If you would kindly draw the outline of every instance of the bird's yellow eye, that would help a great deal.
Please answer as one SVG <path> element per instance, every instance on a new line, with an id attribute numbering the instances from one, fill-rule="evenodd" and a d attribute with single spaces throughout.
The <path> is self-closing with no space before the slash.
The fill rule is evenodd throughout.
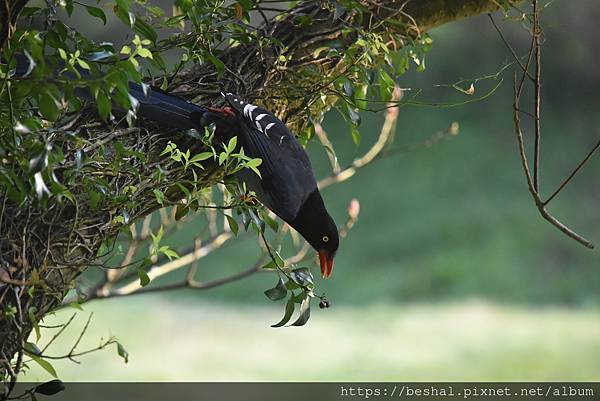
<path id="1" fill-rule="evenodd" d="M 329 242 L 329 237 L 325 235 L 325 236 L 322 237 L 322 241 L 326 243 Z"/>

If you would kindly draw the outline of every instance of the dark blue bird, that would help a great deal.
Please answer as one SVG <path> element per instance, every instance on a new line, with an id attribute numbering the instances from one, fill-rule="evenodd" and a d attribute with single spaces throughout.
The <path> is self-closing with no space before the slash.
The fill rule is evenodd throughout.
<path id="1" fill-rule="evenodd" d="M 332 272 L 335 255 L 339 245 L 338 231 L 334 221 L 327 211 L 320 193 L 308 155 L 282 121 L 265 109 L 249 103 L 231 93 L 223 94 L 229 106 L 222 108 L 203 108 L 157 89 L 130 83 L 130 95 L 137 100 L 137 116 L 149 120 L 180 129 L 188 129 L 205 127 L 213 123 L 216 127 L 215 140 L 224 142 L 233 136 L 237 136 L 239 146 L 243 147 L 245 154 L 252 158 L 259 158 L 263 161 L 258 168 L 261 174 L 260 178 L 250 170 L 244 169 L 237 174 L 238 178 L 246 183 L 247 187 L 256 193 L 256 197 L 266 206 L 303 236 L 318 253 L 323 277 L 329 277 Z M 16 70 L 17 75 L 25 76 L 29 65 L 24 57 L 19 57 Z M 87 89 L 78 89 L 77 94 L 93 102 L 93 98 Z"/>
<path id="2" fill-rule="evenodd" d="M 335 222 L 327 211 L 319 190 L 310 161 L 306 152 L 282 121 L 265 109 L 247 102 L 231 93 L 222 94 L 229 105 L 223 108 L 203 108 L 171 95 L 152 89 L 144 93 L 139 85 L 130 84 L 130 93 L 139 101 L 138 116 L 183 129 L 205 127 L 214 123 L 216 128 L 215 139 L 224 142 L 233 136 L 238 136 L 238 146 L 242 147 L 246 155 L 252 158 L 259 158 L 263 161 L 258 168 L 261 173 L 260 177 L 248 169 L 241 170 L 237 175 L 263 204 L 302 235 L 318 253 L 323 277 L 331 277 L 335 255 L 339 245 L 338 231 Z"/>
<path id="3" fill-rule="evenodd" d="M 223 94 L 229 106 L 219 109 L 209 108 L 207 112 L 192 112 L 190 116 L 192 121 L 202 127 L 215 122 L 218 133 L 237 135 L 238 141 L 248 156 L 261 159 L 262 163 L 258 168 L 261 174 L 260 178 L 251 171 L 246 169 L 239 172 L 238 176 L 252 190 L 263 204 L 300 233 L 318 253 L 323 277 L 331 277 L 335 255 L 339 245 L 338 231 L 334 221 L 327 211 L 319 190 L 310 161 L 306 152 L 282 121 L 265 109 L 247 102 L 230 93 Z"/>

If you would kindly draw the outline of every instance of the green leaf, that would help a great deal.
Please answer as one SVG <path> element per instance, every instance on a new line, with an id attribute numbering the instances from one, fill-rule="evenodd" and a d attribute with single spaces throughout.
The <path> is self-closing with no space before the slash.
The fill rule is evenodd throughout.
<path id="1" fill-rule="evenodd" d="M 261 269 L 275 269 L 277 268 L 277 264 L 272 260 L 270 261 L 261 267 Z"/>
<path id="2" fill-rule="evenodd" d="M 294 290 L 299 288 L 301 287 L 292 280 L 288 280 L 286 283 L 286 288 L 289 290 Z"/>
<path id="3" fill-rule="evenodd" d="M 357 110 L 353 107 L 349 105 L 348 106 L 348 114 L 351 120 L 352 124 L 356 125 L 354 126 L 359 126 L 361 122 L 361 118 L 360 115 Z"/>
<path id="4" fill-rule="evenodd" d="M 54 377 L 58 377 L 58 375 L 55 370 L 51 363 L 44 359 L 32 353 L 25 350 L 26 355 L 29 357 L 43 369 L 47 372 L 51 374 L 50 375 Z"/>
<path id="5" fill-rule="evenodd" d="M 154 67 L 162 71 L 166 72 L 167 68 L 166 62 L 165 61 L 161 54 L 157 52 L 155 52 L 154 54 L 153 52 L 153 57 L 151 63 Z M 161 85 L 160 86 L 162 90 L 165 85 L 168 85 L 168 80 L 164 77 L 163 77 Z"/>
<path id="6" fill-rule="evenodd" d="M 352 126 L 351 133 L 352 139 L 354 143 L 358 146 L 360 144 L 361 140 L 361 136 L 359 131 L 356 126 Z"/>
<path id="7" fill-rule="evenodd" d="M 285 266 L 285 262 L 278 252 L 276 251 L 275 250 L 274 259 L 275 257 L 275 262 L 278 267 L 282 268 Z"/>
<path id="8" fill-rule="evenodd" d="M 68 15 L 71 16 L 74 8 L 74 5 L 73 0 L 66 0 L 65 3 L 65 8 L 67 12 Z M 22 12 L 21 17 L 23 17 L 23 13 Z"/>
<path id="9" fill-rule="evenodd" d="M 125 363 L 127 364 L 128 362 L 128 352 L 120 342 L 117 342 L 117 351 L 119 356 L 123 358 Z"/>
<path id="10" fill-rule="evenodd" d="M 99 192 L 92 190 L 90 192 L 89 190 L 90 203 L 90 207 L 94 210 L 95 210 L 99 207 L 98 206 L 102 200 L 102 196 Z"/>
<path id="11" fill-rule="evenodd" d="M 153 58 L 152 54 L 150 50 L 146 48 L 140 48 L 136 50 L 138 51 L 137 52 L 140 57 L 152 59 Z"/>
<path id="12" fill-rule="evenodd" d="M 228 155 L 226 152 L 221 152 L 219 156 L 219 165 L 222 165 L 225 161 L 227 159 Z"/>
<path id="13" fill-rule="evenodd" d="M 266 210 L 262 210 L 260 213 L 261 217 L 274 232 L 277 232 L 279 228 L 279 225 L 277 221 L 272 218 Z"/>
<path id="14" fill-rule="evenodd" d="M 272 288 L 265 291 L 264 292 L 265 295 L 272 301 L 276 301 L 285 298 L 287 294 L 287 289 L 284 282 L 281 277 L 280 277 L 276 286 Z"/>
<path id="15" fill-rule="evenodd" d="M 294 312 L 295 308 L 295 304 L 293 298 L 293 293 L 292 293 L 287 303 L 286 302 L 285 312 L 283 318 L 277 323 L 270 326 L 274 328 L 275 328 L 284 326 L 291 318 Z"/>
<path id="16" fill-rule="evenodd" d="M 106 25 L 107 19 L 105 14 L 103 10 L 99 8 L 91 6 L 85 6 L 85 7 L 88 13 L 92 16 L 98 18 L 102 20 L 104 25 Z"/>
<path id="17" fill-rule="evenodd" d="M 106 95 L 104 91 L 98 91 L 96 97 L 96 101 L 99 115 L 103 120 L 107 120 L 111 112 L 112 107 L 111 102 L 107 95 Z"/>
<path id="18" fill-rule="evenodd" d="M 300 304 L 304 301 L 306 294 L 306 293 L 307 292 L 303 291 L 294 297 L 294 302 L 298 304 Z"/>
<path id="19" fill-rule="evenodd" d="M 345 80 L 345 81 L 343 84 L 343 88 L 344 92 L 347 96 L 351 98 L 354 96 L 355 90 L 355 89 L 352 82 L 349 80 Z"/>
<path id="20" fill-rule="evenodd" d="M 153 192 L 157 201 L 161 206 L 164 205 L 164 195 L 162 191 L 158 189 L 153 189 Z"/>
<path id="21" fill-rule="evenodd" d="M 238 210 L 238 214 L 240 214 L 242 219 L 242 222 L 246 231 L 247 231 L 252 219 L 251 220 L 250 214 L 247 209 L 243 208 L 245 209 Z"/>
<path id="22" fill-rule="evenodd" d="M 28 315 L 29 319 L 33 326 L 36 336 L 36 340 L 37 342 L 41 338 L 41 334 L 37 319 L 35 315 L 37 311 L 37 309 L 35 306 L 31 306 L 28 311 Z"/>
<path id="23" fill-rule="evenodd" d="M 226 219 L 227 219 L 230 230 L 237 236 L 239 229 L 239 227 L 236 221 L 232 216 L 226 215 L 225 214 Z"/>
<path id="24" fill-rule="evenodd" d="M 33 15 L 39 14 L 40 10 L 42 10 L 42 8 L 40 7 L 24 7 L 21 12 L 19 16 L 19 17 L 24 18 L 29 17 Z M 45 7 L 44 10 L 46 10 Z"/>
<path id="25" fill-rule="evenodd" d="M 152 232 L 150 233 L 153 240 L 153 247 L 156 249 L 158 249 L 160 242 L 161 241 L 164 234 L 164 229 L 162 223 L 157 234 L 155 236 Z"/>
<path id="26" fill-rule="evenodd" d="M 81 59 L 77 59 L 77 63 L 78 63 L 80 67 L 86 70 L 90 70 L 90 68 L 89 64 L 85 61 Z"/>
<path id="27" fill-rule="evenodd" d="M 158 38 L 158 34 L 156 32 L 153 27 L 141 19 L 139 18 L 135 20 L 134 29 L 136 31 L 154 43 L 156 42 Z"/>
<path id="28" fill-rule="evenodd" d="M 179 182 L 176 183 L 176 184 L 179 189 L 186 195 L 186 199 L 191 199 L 191 193 L 189 189 L 185 186 Z"/>
<path id="29" fill-rule="evenodd" d="M 117 0 L 117 6 L 115 14 L 122 22 L 131 28 L 134 26 L 136 19 L 135 15 L 129 11 L 130 6 L 128 1 Z"/>
<path id="30" fill-rule="evenodd" d="M 261 178 L 262 178 L 260 172 L 257 167 L 261 165 L 262 164 L 262 160 L 260 158 L 256 158 L 250 160 L 245 163 L 245 167 L 250 168 L 255 174 Z"/>
<path id="31" fill-rule="evenodd" d="M 188 205 L 184 204 L 179 204 L 176 209 L 175 216 L 175 220 L 178 221 L 185 216 L 189 212 L 189 208 Z"/>
<path id="32" fill-rule="evenodd" d="M 314 285 L 314 282 L 312 274 L 308 268 L 304 267 L 300 268 L 294 269 L 289 273 L 292 280 L 300 286 L 307 286 Z"/>
<path id="33" fill-rule="evenodd" d="M 47 168 L 48 164 L 48 151 L 46 147 L 38 154 L 29 161 L 28 172 L 30 174 L 35 174 Z"/>
<path id="34" fill-rule="evenodd" d="M 65 50 L 61 48 L 56 49 L 58 50 L 59 55 L 63 60 L 67 60 L 67 54 Z"/>
<path id="35" fill-rule="evenodd" d="M 42 353 L 38 346 L 34 343 L 28 342 L 26 342 L 24 346 L 24 351 L 29 354 L 34 354 L 32 355 L 38 356 Z"/>
<path id="36" fill-rule="evenodd" d="M 50 121 L 54 121 L 58 118 L 59 114 L 59 109 L 57 100 L 48 92 L 43 92 L 39 99 L 39 106 L 40 112 L 44 118 Z"/>
<path id="37" fill-rule="evenodd" d="M 179 258 L 179 255 L 173 250 L 169 247 L 167 246 L 163 246 L 158 249 L 158 253 L 162 253 L 163 254 L 170 260 L 172 260 L 172 258 Z"/>
<path id="38" fill-rule="evenodd" d="M 238 0 L 238 3 L 242 6 L 244 10 L 250 10 L 254 5 L 254 1 L 252 0 Z"/>
<path id="39" fill-rule="evenodd" d="M 391 94 L 394 88 L 395 84 L 394 80 L 390 76 L 385 69 L 381 68 L 379 71 L 379 75 L 380 95 L 382 99 L 387 100 L 391 97 Z"/>
<path id="40" fill-rule="evenodd" d="M 305 325 L 308 321 L 310 317 L 310 298 L 306 293 L 300 307 L 300 314 L 296 321 L 291 325 L 293 326 L 297 326 L 297 327 Z"/>
<path id="41" fill-rule="evenodd" d="M 214 154 L 211 152 L 203 152 L 193 156 L 189 161 L 189 163 L 193 163 L 195 164 L 201 161 L 203 161 L 214 157 Z M 201 167 L 203 167 L 199 164 L 196 164 Z"/>
<path id="42" fill-rule="evenodd" d="M 228 144 L 227 147 L 227 153 L 232 153 L 237 145 L 237 136 L 235 136 L 230 139 Z"/>
<path id="43" fill-rule="evenodd" d="M 328 46 L 324 46 L 317 48 L 312 54 L 313 58 L 318 58 L 320 54 L 324 51 L 328 50 L 331 48 Z"/>
<path id="44" fill-rule="evenodd" d="M 137 271 L 138 276 L 140 280 L 140 284 L 143 288 L 144 287 L 149 284 L 151 280 L 146 272 L 143 268 L 139 268 Z"/>
<path id="45" fill-rule="evenodd" d="M 34 392 L 45 395 L 53 395 L 65 390 L 65 386 L 63 382 L 57 378 L 53 380 L 49 381 L 36 386 Z"/>
<path id="46" fill-rule="evenodd" d="M 225 68 L 225 64 L 219 59 L 210 53 L 206 53 L 206 56 L 210 62 L 214 65 L 217 71 L 218 75 L 218 77 L 222 77 Z"/>
<path id="47" fill-rule="evenodd" d="M 111 57 L 115 55 L 114 54 L 113 52 L 108 50 L 100 50 L 102 51 L 93 52 L 88 54 L 86 58 L 88 60 L 93 62 L 96 61 L 101 61 Z"/>
<path id="48" fill-rule="evenodd" d="M 169 141 L 166 146 L 164 150 L 160 153 L 160 156 L 162 156 L 168 153 L 172 153 L 175 148 L 176 150 L 176 145 Z"/>
<path id="49" fill-rule="evenodd" d="M 129 12 L 131 5 L 131 0 L 116 0 L 116 6 L 126 12 Z"/>
<path id="50" fill-rule="evenodd" d="M 253 226 L 258 230 L 257 232 L 265 233 L 264 232 L 266 227 L 265 223 L 260 217 L 254 209 L 249 209 L 249 213 L 252 220 Z"/>
<path id="51" fill-rule="evenodd" d="M 82 311 L 84 310 L 80 303 L 75 301 L 69 304 L 69 306 L 75 309 Z"/>

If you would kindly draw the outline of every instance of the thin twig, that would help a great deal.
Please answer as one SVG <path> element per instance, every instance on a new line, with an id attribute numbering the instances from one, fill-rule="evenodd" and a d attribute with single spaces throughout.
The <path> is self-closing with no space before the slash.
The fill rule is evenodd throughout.
<path id="1" fill-rule="evenodd" d="M 513 111 L 514 125 L 519 148 L 519 153 L 523 170 L 525 174 L 529 191 L 541 216 L 566 235 L 588 248 L 593 250 L 594 244 L 565 225 L 556 218 L 546 209 L 546 205 L 552 198 L 558 194 L 596 150 L 598 144 L 551 197 L 546 202 L 542 201 L 539 191 L 539 148 L 541 136 L 541 70 L 540 33 L 537 0 L 532 0 L 534 7 L 534 25 L 531 32 L 532 40 L 527 62 L 518 81 L 516 71 L 513 77 Z M 535 134 L 534 163 L 534 171 L 532 175 L 526 153 L 520 117 L 520 100 L 529 65 L 535 53 L 535 69 L 534 88 L 535 92 L 534 105 Z"/>
<path id="2" fill-rule="evenodd" d="M 492 24 L 499 35 L 506 48 L 509 50 L 514 60 L 518 63 L 522 70 L 532 82 L 534 79 L 519 57 L 516 53 L 514 49 L 507 40 L 499 27 L 496 23 L 492 15 L 493 14 L 487 14 Z"/>
<path id="3" fill-rule="evenodd" d="M 534 121 L 535 125 L 534 144 L 534 154 L 533 181 L 535 190 L 539 193 L 539 163 L 540 153 L 541 131 L 541 59 L 540 28 L 538 4 L 538 0 L 533 0 L 533 5 L 534 9 L 533 13 L 533 32 L 535 43 L 535 77 L 534 81 L 535 91 L 535 117 Z"/>
<path id="4" fill-rule="evenodd" d="M 386 112 L 385 120 L 377 140 L 364 155 L 354 160 L 351 165 L 338 171 L 331 175 L 320 180 L 318 183 L 319 188 L 322 189 L 333 184 L 344 181 L 353 176 L 357 170 L 370 163 L 377 158 L 388 143 L 394 132 L 399 113 L 398 108 L 389 108 Z M 390 103 L 399 101 L 402 97 L 402 91 L 399 87 L 395 87 L 393 91 Z"/>
<path id="5" fill-rule="evenodd" d="M 596 144 L 590 151 L 587 155 L 570 174 L 547 200 L 543 202 L 544 207 L 551 202 L 563 189 L 580 170 L 600 147 L 600 139 Z"/>

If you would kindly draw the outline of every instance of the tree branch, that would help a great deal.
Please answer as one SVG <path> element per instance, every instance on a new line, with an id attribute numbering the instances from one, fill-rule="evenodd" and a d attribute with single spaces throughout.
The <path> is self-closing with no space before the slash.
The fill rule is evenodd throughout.
<path id="1" fill-rule="evenodd" d="M 542 201 L 539 189 L 539 150 L 541 135 L 541 57 L 540 42 L 541 30 L 539 24 L 538 0 L 532 0 L 533 10 L 533 25 L 531 29 L 531 43 L 526 64 L 522 70 L 521 77 L 519 81 L 515 71 L 513 80 L 514 84 L 513 89 L 514 96 L 513 103 L 515 131 L 517 138 L 522 166 L 526 177 L 528 188 L 538 210 L 542 217 L 566 235 L 589 249 L 594 249 L 593 243 L 565 225 L 556 218 L 547 210 L 546 206 L 567 184 L 571 179 L 589 159 L 598 147 L 596 146 L 546 202 Z M 522 126 L 520 119 L 520 102 L 525 80 L 529 75 L 529 64 L 534 58 L 535 72 L 533 77 L 534 97 L 534 169 L 532 175 L 529 165 L 524 143 Z"/>

